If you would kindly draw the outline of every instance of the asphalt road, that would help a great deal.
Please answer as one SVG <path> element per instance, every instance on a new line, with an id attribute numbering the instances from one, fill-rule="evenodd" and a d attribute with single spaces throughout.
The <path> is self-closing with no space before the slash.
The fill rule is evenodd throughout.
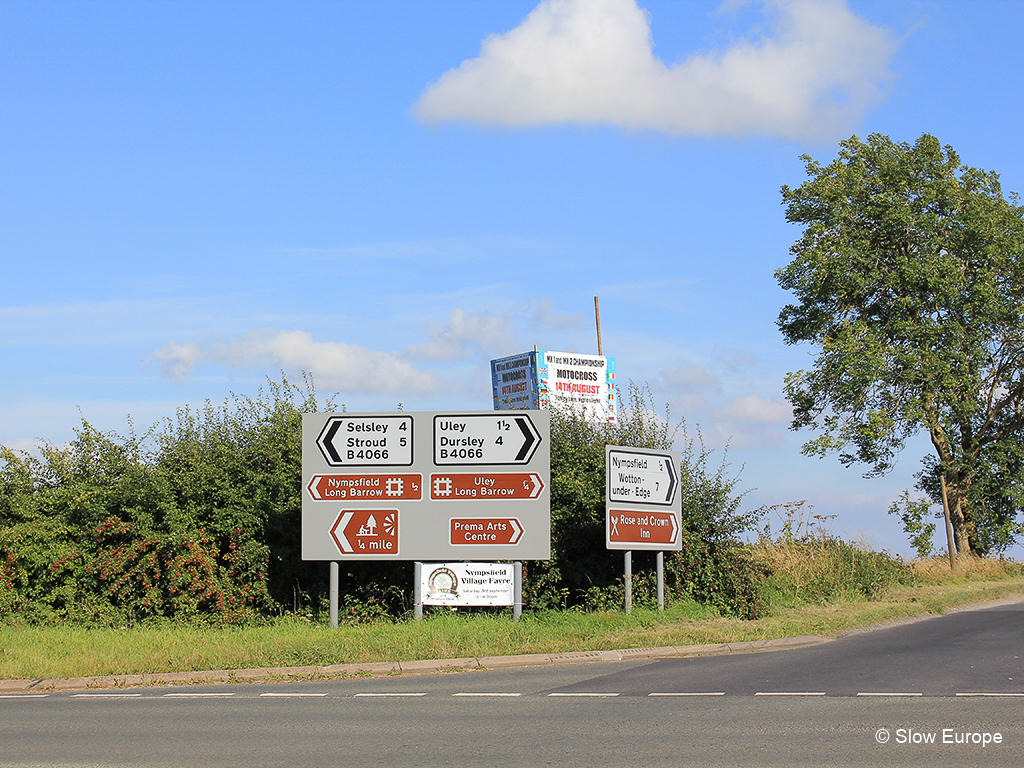
<path id="1" fill-rule="evenodd" d="M 1004 766 L 1024 764 L 1024 603 L 949 615 L 841 638 L 829 644 L 796 650 L 734 656 L 605 663 L 322 682 L 20 694 L 0 699 L 0 766 L 509 766 L 893 766 Z"/>
<path id="2" fill-rule="evenodd" d="M 786 692 L 812 693 L 830 696 L 853 696 L 907 694 L 935 696 L 1024 692 L 1024 601 L 1019 603 L 925 619 L 877 631 L 853 633 L 828 644 L 782 653 L 661 660 L 637 670 L 624 671 L 576 686 L 581 692 L 592 686 L 615 688 L 623 695 L 645 696 L 656 692 L 722 692 L 728 695 L 753 695 Z"/>

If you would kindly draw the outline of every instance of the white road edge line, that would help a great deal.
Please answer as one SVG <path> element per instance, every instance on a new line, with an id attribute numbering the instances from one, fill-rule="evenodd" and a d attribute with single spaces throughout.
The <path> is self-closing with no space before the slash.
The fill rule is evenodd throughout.
<path id="1" fill-rule="evenodd" d="M 857 697 L 919 697 L 923 696 L 923 693 L 919 692 L 858 692 Z"/>
<path id="2" fill-rule="evenodd" d="M 826 696 L 825 692 L 756 692 L 754 696 L 783 697 L 819 696 Z"/>
<path id="3" fill-rule="evenodd" d="M 427 695 L 426 692 L 412 692 L 404 693 L 400 692 L 392 693 L 374 693 L 358 693 L 354 694 L 354 697 L 422 697 Z"/>
<path id="4" fill-rule="evenodd" d="M 725 692 L 653 692 L 648 694 L 649 697 L 693 697 L 716 696 L 724 696 Z"/>
<path id="5" fill-rule="evenodd" d="M 294 698 L 315 697 L 326 697 L 328 693 L 300 693 L 278 692 L 274 692 L 272 693 L 261 693 L 260 697 Z"/>
<path id="6" fill-rule="evenodd" d="M 959 693 L 954 694 L 958 697 L 1024 697 L 1024 693 L 1017 692 L 1017 693 L 982 692 L 971 692 Z"/>
<path id="7" fill-rule="evenodd" d="M 79 693 L 71 695 L 72 698 L 137 698 L 143 695 L 140 693 Z"/>
<path id="8" fill-rule="evenodd" d="M 0 694 L 0 699 L 14 699 L 37 698 L 44 698 L 49 696 L 49 694 Z"/>
<path id="9" fill-rule="evenodd" d="M 455 697 L 518 697 L 522 695 L 521 693 L 501 692 L 461 692 L 452 694 Z"/>
<path id="10" fill-rule="evenodd" d="M 168 693 L 163 695 L 163 698 L 216 698 L 218 697 L 223 698 L 235 696 L 235 692 L 207 692 L 205 693 Z"/>
<path id="11" fill-rule="evenodd" d="M 611 693 L 588 692 L 578 693 L 562 693 L 556 692 L 548 694 L 549 697 L 617 697 L 621 694 L 617 692 Z"/>

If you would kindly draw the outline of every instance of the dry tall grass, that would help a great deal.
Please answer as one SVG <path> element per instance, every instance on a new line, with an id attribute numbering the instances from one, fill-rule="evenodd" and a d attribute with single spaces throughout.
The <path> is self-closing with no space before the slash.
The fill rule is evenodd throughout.
<path id="1" fill-rule="evenodd" d="M 1024 576 L 1024 565 L 1011 560 L 984 558 L 968 555 L 958 555 L 955 559 L 955 567 L 951 569 L 948 556 L 944 555 L 914 560 L 909 563 L 916 583 L 933 584 L 962 583 L 968 581 L 996 581 Z"/>
<path id="2" fill-rule="evenodd" d="M 781 520 L 781 530 L 773 536 L 768 525 L 751 548 L 753 554 L 769 574 L 765 587 L 770 604 L 776 607 L 826 603 L 839 600 L 875 599 L 891 587 L 912 582 L 912 572 L 899 558 L 840 540 L 831 534 L 830 525 L 834 516 L 811 514 L 812 507 L 800 501 L 777 505 L 773 509 Z"/>
<path id="3" fill-rule="evenodd" d="M 765 565 L 770 574 L 765 584 L 766 598 L 774 609 L 862 600 L 889 601 L 932 601 L 945 592 L 940 588 L 955 585 L 971 586 L 962 596 L 952 599 L 952 605 L 970 599 L 971 589 L 989 584 L 992 590 L 978 599 L 990 599 L 1004 591 L 1000 584 L 1018 581 L 1024 576 L 1024 565 L 1010 560 L 959 555 L 952 570 L 947 556 L 938 556 L 905 562 L 901 558 L 837 539 L 829 531 L 830 517 L 812 514 L 812 507 L 802 502 L 791 502 L 773 508 L 781 522 L 781 529 L 774 536 L 768 527 L 751 547 L 756 559 Z"/>

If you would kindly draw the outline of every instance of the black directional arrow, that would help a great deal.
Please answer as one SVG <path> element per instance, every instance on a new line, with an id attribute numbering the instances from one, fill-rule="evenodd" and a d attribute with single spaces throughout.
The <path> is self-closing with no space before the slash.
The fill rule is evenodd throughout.
<path id="1" fill-rule="evenodd" d="M 333 443 L 336 434 L 340 428 L 343 420 L 337 417 L 328 419 L 320 435 L 317 440 L 317 444 L 328 463 L 332 466 L 337 466 L 342 464 L 342 460 L 337 449 Z"/>
<path id="2" fill-rule="evenodd" d="M 676 470 L 674 466 L 674 462 L 669 459 L 665 459 L 665 465 L 669 478 L 668 487 L 665 499 L 666 503 L 671 503 L 674 498 L 674 489 L 678 482 Z"/>
<path id="3" fill-rule="evenodd" d="M 516 417 L 515 420 L 525 438 L 524 442 L 515 459 L 516 462 L 524 462 L 532 454 L 535 444 L 539 443 L 539 436 L 533 428 L 531 422 L 527 419 L 523 417 Z"/>

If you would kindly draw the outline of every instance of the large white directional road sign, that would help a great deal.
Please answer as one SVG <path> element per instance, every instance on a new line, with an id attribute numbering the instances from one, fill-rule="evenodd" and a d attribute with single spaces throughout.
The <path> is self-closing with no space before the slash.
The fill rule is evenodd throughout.
<path id="1" fill-rule="evenodd" d="M 515 560 L 550 558 L 550 418 L 547 411 L 488 412 L 315 414 L 303 415 L 302 470 L 302 553 L 305 560 L 385 559 L 404 560 Z"/>

